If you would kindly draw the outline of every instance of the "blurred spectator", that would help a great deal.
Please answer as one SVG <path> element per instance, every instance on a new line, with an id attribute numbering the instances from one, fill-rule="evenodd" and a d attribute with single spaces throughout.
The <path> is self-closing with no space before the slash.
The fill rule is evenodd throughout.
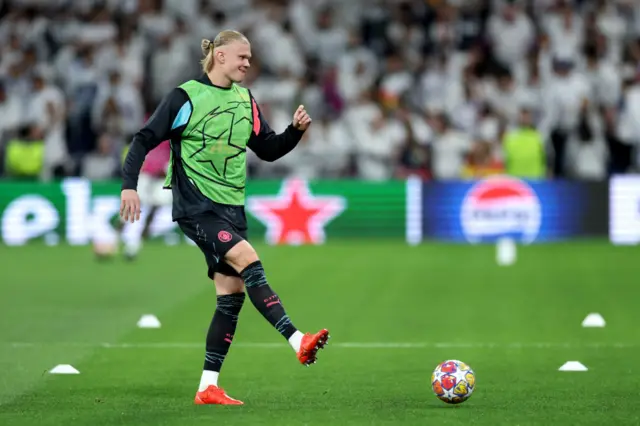
<path id="1" fill-rule="evenodd" d="M 559 57 L 567 60 L 574 61 L 578 59 L 584 40 L 584 23 L 582 18 L 576 9 L 567 1 L 559 1 L 557 6 L 544 16 L 542 24 L 545 32 L 549 38 L 551 53 L 554 57 Z"/>
<path id="2" fill-rule="evenodd" d="M 430 153 L 426 143 L 421 143 L 418 137 L 414 131 L 411 114 L 406 113 L 401 116 L 401 121 L 404 128 L 404 133 L 405 137 L 404 144 L 400 147 L 398 163 L 398 169 L 396 173 L 396 178 L 405 178 L 409 176 L 418 176 L 425 180 L 431 178 L 430 165 Z"/>
<path id="3" fill-rule="evenodd" d="M 316 14 L 315 31 L 313 45 L 314 52 L 324 65 L 335 65 L 347 46 L 348 40 L 348 31 L 344 28 L 334 24 L 335 18 L 335 10 L 331 7 L 325 7 L 319 9 Z M 306 31 L 310 31 L 307 27 Z"/>
<path id="4" fill-rule="evenodd" d="M 29 121 L 36 124 L 44 136 L 44 161 L 43 178 L 47 179 L 64 175 L 63 166 L 68 160 L 68 154 L 65 140 L 66 126 L 66 108 L 64 94 L 59 88 L 46 82 L 51 80 L 50 76 L 45 77 L 45 72 L 34 74 L 31 98 L 28 105 Z"/>
<path id="5" fill-rule="evenodd" d="M 313 125 L 304 135 L 297 148 L 281 160 L 285 162 L 290 174 L 307 179 L 330 178 L 337 178 L 346 177 L 349 158 L 352 151 L 351 141 L 341 120 L 331 120 L 326 116 L 322 116 L 314 121 Z"/>
<path id="6" fill-rule="evenodd" d="M 591 97 L 598 105 L 605 106 L 615 106 L 621 98 L 621 93 L 622 87 L 621 80 L 621 76 L 617 66 L 612 62 L 600 57 L 597 47 L 593 45 L 589 45 L 586 49 L 586 66 L 584 71 L 591 88 Z"/>
<path id="7" fill-rule="evenodd" d="M 186 21 L 178 19 L 174 21 L 170 20 L 172 31 L 156 35 L 152 42 L 153 46 L 151 50 L 150 66 L 152 90 L 152 102 L 155 104 L 159 103 L 163 96 L 173 88 L 189 78 L 193 78 L 198 68 L 198 62 L 195 58 L 194 52 L 196 47 L 189 36 Z"/>
<path id="8" fill-rule="evenodd" d="M 139 97 L 140 90 L 143 86 L 143 81 L 146 44 L 145 40 L 138 34 L 134 33 L 134 28 L 129 24 L 124 24 L 121 28 L 114 42 L 105 44 L 100 48 L 97 60 L 99 68 L 103 70 L 112 70 L 119 73 L 124 83 L 133 85 Z"/>
<path id="9" fill-rule="evenodd" d="M 368 102 L 355 109 L 351 113 L 350 121 L 353 134 L 354 152 L 358 176 L 372 180 L 384 180 L 392 178 L 395 168 L 393 160 L 396 156 L 404 137 L 402 127 L 397 121 L 386 118 L 381 108 L 374 103 Z"/>
<path id="10" fill-rule="evenodd" d="M 589 98 L 589 88 L 585 76 L 575 71 L 575 65 L 572 59 L 556 59 L 554 66 L 554 74 L 546 86 L 546 92 L 544 96 L 544 123 L 542 127 L 545 136 L 549 136 L 554 153 L 553 172 L 555 177 L 565 177 L 565 157 L 566 145 L 569 137 L 577 128 L 583 103 Z"/>
<path id="11" fill-rule="evenodd" d="M 512 73 L 517 72 L 516 67 L 522 64 L 526 63 L 526 58 L 533 44 L 535 35 L 534 31 L 534 27 L 530 19 L 521 8 L 521 1 L 504 1 L 502 5 L 495 8 L 488 22 L 488 37 L 492 45 L 494 54 L 497 60 L 504 66 L 509 68 Z"/>
<path id="12" fill-rule="evenodd" d="M 433 115 L 431 120 L 434 133 L 431 145 L 432 159 L 432 171 L 434 179 L 440 180 L 455 179 L 461 179 L 462 175 L 465 158 L 472 148 L 472 143 L 469 135 L 453 128 L 448 118 L 444 113 L 440 112 Z"/>
<path id="13" fill-rule="evenodd" d="M 427 57 L 425 61 L 425 66 L 421 76 L 420 82 L 422 91 L 421 95 L 424 101 L 418 104 L 425 109 L 442 109 L 450 113 L 463 102 L 464 94 L 464 88 L 454 65 L 447 54 L 440 54 L 434 57 Z M 400 94 L 409 89 L 412 83 L 410 79 L 410 75 L 406 70 L 403 75 L 407 86 Z M 402 70 L 402 64 L 398 65 Z"/>
<path id="14" fill-rule="evenodd" d="M 605 117 L 609 125 L 608 138 L 612 151 L 616 153 L 612 166 L 612 173 L 626 173 L 632 165 L 639 166 L 640 164 L 637 159 L 632 158 L 633 151 L 639 152 L 638 148 L 640 145 L 640 72 L 629 78 L 625 83 L 620 107 L 618 111 L 618 120 L 617 128 L 613 128 L 615 119 L 613 111 L 609 111 Z"/>
<path id="15" fill-rule="evenodd" d="M 142 99 L 139 92 L 132 81 L 123 80 L 120 72 L 116 67 L 108 72 L 108 77 L 99 85 L 93 107 L 92 116 L 93 129 L 97 134 L 105 131 L 117 134 L 121 137 L 134 134 L 138 131 L 144 116 L 144 107 Z"/>
<path id="16" fill-rule="evenodd" d="M 42 174 L 45 158 L 45 150 L 42 132 L 37 124 L 30 124 L 20 128 L 16 136 L 8 141 L 5 153 L 5 171 L 6 175 L 13 178 L 35 180 Z"/>
<path id="17" fill-rule="evenodd" d="M 0 82 L 0 152 L 2 147 L 7 138 L 11 137 L 16 131 L 21 121 L 21 107 L 19 98 L 16 96 L 11 96 L 10 90 L 7 90 L 6 84 Z"/>
<path id="18" fill-rule="evenodd" d="M 92 180 L 106 180 L 111 179 L 117 176 L 117 171 L 120 164 L 116 149 L 115 139 L 107 133 L 104 133 L 99 137 L 96 151 L 88 154 L 84 158 L 82 162 L 81 171 L 82 175 Z"/>
<path id="19" fill-rule="evenodd" d="M 623 49 L 623 45 L 627 30 L 627 24 L 624 17 L 625 12 L 625 7 L 622 1 L 596 0 L 597 5 L 595 11 L 595 23 L 597 31 L 606 39 L 607 50 L 608 54 L 608 59 L 611 63 L 616 64 L 620 62 Z"/>
<path id="20" fill-rule="evenodd" d="M 492 175 L 496 175 L 504 173 L 503 165 L 496 157 L 492 146 L 490 143 L 482 141 L 478 141 L 473 146 L 471 151 L 468 156 L 466 163 L 463 169 L 462 176 L 465 179 L 481 179 Z"/>
<path id="21" fill-rule="evenodd" d="M 568 142 L 566 159 L 567 161 L 566 168 L 570 177 L 585 180 L 602 180 L 606 178 L 607 174 L 607 166 L 609 158 L 609 152 L 604 137 L 603 123 L 599 115 L 591 106 L 589 102 L 585 102 L 581 110 L 579 122 L 577 129 L 570 137 Z"/>
<path id="22" fill-rule="evenodd" d="M 505 134 L 504 145 L 504 151 L 506 170 L 506 174 L 517 177 L 531 179 L 542 179 L 546 177 L 546 156 L 544 142 L 542 135 L 535 127 L 532 112 L 525 108 L 521 108 L 519 115 L 519 119 L 518 126 Z"/>
<path id="23" fill-rule="evenodd" d="M 357 101 L 367 92 L 372 88 L 378 73 L 379 63 L 373 51 L 363 44 L 359 33 L 353 32 L 350 35 L 349 42 L 345 50 L 339 58 L 337 63 L 338 71 L 338 88 L 344 100 L 348 102 L 353 102 Z"/>
<path id="24" fill-rule="evenodd" d="M 510 71 L 504 69 L 497 77 L 496 84 L 487 84 L 486 96 L 488 103 L 491 108 L 498 116 L 502 122 L 510 125 L 517 124 L 519 108 L 520 107 L 516 83 Z"/>
<path id="25" fill-rule="evenodd" d="M 400 99 L 404 93 L 411 89 L 413 82 L 413 77 L 411 71 L 405 65 L 400 55 L 396 52 L 391 52 L 385 59 L 385 72 L 381 79 L 380 86 L 380 93 L 383 107 L 387 109 L 394 109 L 398 107 Z"/>

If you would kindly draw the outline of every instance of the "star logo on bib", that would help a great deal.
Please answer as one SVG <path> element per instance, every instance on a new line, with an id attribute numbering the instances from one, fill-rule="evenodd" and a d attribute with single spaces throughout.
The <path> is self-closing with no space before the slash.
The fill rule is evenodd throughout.
<path id="1" fill-rule="evenodd" d="M 267 228 L 266 239 L 269 244 L 289 244 L 293 245 L 308 244 L 322 244 L 325 240 L 325 229 L 326 224 L 343 212 L 347 204 L 345 198 L 340 196 L 316 196 L 311 193 L 307 181 L 299 179 L 290 179 L 283 181 L 279 194 L 275 196 L 250 196 L 247 200 L 247 210 L 262 222 Z"/>

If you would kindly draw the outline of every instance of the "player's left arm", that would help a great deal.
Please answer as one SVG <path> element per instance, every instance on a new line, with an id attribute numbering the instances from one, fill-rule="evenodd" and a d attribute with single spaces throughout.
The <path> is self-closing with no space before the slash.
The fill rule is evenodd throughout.
<path id="1" fill-rule="evenodd" d="M 247 145 L 261 160 L 272 162 L 282 157 L 294 149 L 299 142 L 305 131 L 311 123 L 311 119 L 302 105 L 298 107 L 293 117 L 292 123 L 286 128 L 284 132 L 277 134 L 271 129 L 268 123 L 262 114 L 255 100 L 251 97 L 254 124 L 252 133 Z"/>

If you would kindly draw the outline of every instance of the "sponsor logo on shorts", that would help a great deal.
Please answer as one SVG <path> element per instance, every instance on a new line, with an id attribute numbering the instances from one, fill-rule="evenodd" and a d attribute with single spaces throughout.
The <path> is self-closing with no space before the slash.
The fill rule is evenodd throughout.
<path id="1" fill-rule="evenodd" d="M 231 241 L 233 235 L 228 232 L 223 230 L 218 233 L 218 239 L 222 242 L 227 242 Z"/>

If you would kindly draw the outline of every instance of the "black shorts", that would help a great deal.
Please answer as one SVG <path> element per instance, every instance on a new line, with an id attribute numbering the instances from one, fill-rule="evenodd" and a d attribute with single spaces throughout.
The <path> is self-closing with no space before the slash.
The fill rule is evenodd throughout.
<path id="1" fill-rule="evenodd" d="M 208 275 L 212 280 L 216 272 L 225 275 L 239 277 L 239 273 L 232 267 L 224 261 L 224 257 L 229 250 L 238 243 L 247 239 L 247 232 L 246 217 L 242 206 L 220 206 L 219 209 L 183 218 L 177 220 L 179 226 L 188 238 L 194 241 L 203 253 L 208 266 Z"/>

